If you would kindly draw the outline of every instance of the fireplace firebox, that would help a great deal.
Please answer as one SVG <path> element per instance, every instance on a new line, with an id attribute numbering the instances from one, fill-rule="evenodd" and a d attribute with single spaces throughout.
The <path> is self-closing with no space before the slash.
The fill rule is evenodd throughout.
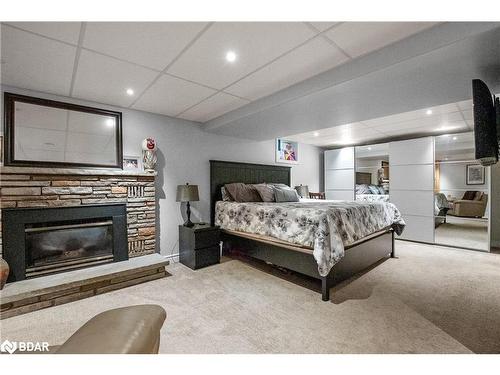
<path id="1" fill-rule="evenodd" d="M 10 282 L 107 263 L 128 260 L 126 220 L 126 204 L 101 205 L 55 208 L 3 209 L 3 226 L 4 252 L 3 256 L 10 266 L 11 270 L 8 281 Z"/>

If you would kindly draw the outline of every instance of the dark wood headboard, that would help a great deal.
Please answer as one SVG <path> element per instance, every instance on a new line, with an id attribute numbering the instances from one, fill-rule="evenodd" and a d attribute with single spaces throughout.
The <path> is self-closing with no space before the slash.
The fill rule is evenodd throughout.
<path id="1" fill-rule="evenodd" d="M 356 172 L 356 184 L 368 184 L 368 185 L 372 184 L 372 174 L 367 172 Z"/>
<path id="2" fill-rule="evenodd" d="M 211 224 L 214 225 L 215 213 L 215 206 L 216 202 L 222 199 L 221 194 L 221 188 L 224 184 L 239 182 L 251 184 L 264 183 L 262 182 L 273 183 L 283 183 L 291 186 L 291 167 L 285 166 L 256 164 L 235 162 L 210 160 L 210 188 L 211 202 L 210 206 L 211 212 Z"/>

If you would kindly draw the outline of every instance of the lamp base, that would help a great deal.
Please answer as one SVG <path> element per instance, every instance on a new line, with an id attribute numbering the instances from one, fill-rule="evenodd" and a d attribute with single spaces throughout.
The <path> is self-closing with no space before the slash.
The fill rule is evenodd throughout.
<path id="1" fill-rule="evenodd" d="M 194 226 L 194 222 L 193 224 L 190 219 L 191 213 L 190 207 L 190 203 L 188 200 L 186 207 L 186 209 L 187 219 L 183 225 L 190 228 Z"/>
<path id="2" fill-rule="evenodd" d="M 185 221 L 183 225 L 190 228 L 194 226 L 195 224 L 188 219 L 189 220 Z"/>

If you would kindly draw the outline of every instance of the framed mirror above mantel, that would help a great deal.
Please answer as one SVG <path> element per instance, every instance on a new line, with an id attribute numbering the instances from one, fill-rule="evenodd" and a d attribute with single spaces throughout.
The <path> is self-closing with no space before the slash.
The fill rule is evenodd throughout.
<path id="1" fill-rule="evenodd" d="M 4 97 L 4 109 L 5 113 L 4 124 L 5 159 L 3 163 L 7 166 L 65 168 L 103 168 L 122 169 L 123 163 L 122 138 L 122 113 L 103 109 L 15 94 L 5 92 Z"/>

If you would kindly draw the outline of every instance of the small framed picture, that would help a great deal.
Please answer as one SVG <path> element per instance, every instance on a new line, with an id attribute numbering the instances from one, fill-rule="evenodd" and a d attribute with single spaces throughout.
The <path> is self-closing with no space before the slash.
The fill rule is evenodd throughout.
<path id="1" fill-rule="evenodd" d="M 294 164 L 298 164 L 299 160 L 298 149 L 298 142 L 291 141 L 280 138 L 277 138 L 275 147 L 276 157 L 276 162 L 281 163 Z"/>
<path id="2" fill-rule="evenodd" d="M 469 164 L 467 165 L 466 166 L 466 184 L 469 185 L 480 185 L 485 184 L 485 167 L 480 165 L 474 164 Z"/>
<path id="3" fill-rule="evenodd" d="M 141 158 L 140 156 L 124 156 L 123 159 L 123 168 L 124 170 L 133 171 L 138 171 L 136 172 L 142 171 L 142 167 Z"/>

